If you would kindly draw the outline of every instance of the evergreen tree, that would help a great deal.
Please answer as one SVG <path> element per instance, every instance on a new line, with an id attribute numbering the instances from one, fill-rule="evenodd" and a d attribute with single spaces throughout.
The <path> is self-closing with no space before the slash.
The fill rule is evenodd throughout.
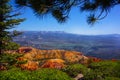
<path id="1" fill-rule="evenodd" d="M 43 17 L 45 15 L 49 14 L 53 16 L 59 23 L 63 23 L 64 22 L 68 19 L 69 15 L 69 13 L 72 7 L 75 2 L 75 0 L 15 0 L 16 3 L 18 7 L 28 7 L 33 10 L 35 15 L 38 17 Z"/>
<path id="2" fill-rule="evenodd" d="M 14 48 L 13 44 L 14 45 L 18 45 L 12 42 L 12 37 L 11 39 L 12 36 L 10 32 L 9 33 L 9 29 L 14 28 L 12 27 L 16 27 L 14 26 L 20 24 L 20 22 L 24 21 L 24 19 L 14 18 L 19 15 L 19 13 L 15 13 L 15 15 L 12 11 L 14 10 L 12 10 L 12 6 L 9 4 L 10 0 L 0 0 L 0 54 L 4 53 L 5 50 L 8 50 Z"/>
<path id="3" fill-rule="evenodd" d="M 96 21 L 104 19 L 108 14 L 110 11 L 111 10 L 113 10 L 111 9 L 117 5 L 120 5 L 120 0 L 82 0 L 85 2 L 80 6 L 81 10 L 81 11 L 85 11 L 90 12 L 90 13 L 87 19 L 88 24 L 94 24 Z"/>
<path id="4" fill-rule="evenodd" d="M 110 11 L 113 7 L 120 4 L 120 0 L 14 0 L 17 2 L 15 3 L 19 5 L 17 6 L 23 7 L 21 6 L 26 6 L 32 9 L 37 16 L 37 17 L 41 16 L 40 17 L 47 14 L 50 14 L 58 20 L 58 22 L 64 22 L 68 19 L 70 11 L 73 8 L 71 7 L 76 7 L 76 5 L 79 9 L 80 7 L 80 11 L 85 11 L 90 12 L 88 17 L 87 20 L 88 24 L 93 24 L 97 21 L 105 18 Z"/>

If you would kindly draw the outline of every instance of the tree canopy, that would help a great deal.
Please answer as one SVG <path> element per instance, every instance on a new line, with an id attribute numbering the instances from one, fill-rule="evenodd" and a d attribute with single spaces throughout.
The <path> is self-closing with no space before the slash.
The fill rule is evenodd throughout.
<path id="1" fill-rule="evenodd" d="M 15 0 L 17 5 L 17 6 L 22 7 L 26 7 L 24 6 L 31 8 L 37 16 L 42 16 L 47 14 L 51 14 L 55 19 L 57 19 L 58 22 L 65 22 L 69 17 L 69 12 L 71 11 L 72 7 L 76 7 L 76 5 L 79 9 L 80 7 L 80 11 L 86 11 L 90 13 L 88 16 L 87 20 L 88 24 L 93 24 L 98 20 L 104 19 L 112 8 L 115 6 L 120 4 L 120 0 Z"/>

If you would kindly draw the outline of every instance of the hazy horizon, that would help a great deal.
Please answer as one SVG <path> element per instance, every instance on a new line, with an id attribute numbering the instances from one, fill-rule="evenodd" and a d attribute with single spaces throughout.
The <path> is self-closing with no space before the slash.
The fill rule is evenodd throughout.
<path id="1" fill-rule="evenodd" d="M 61 32 L 70 34 L 83 35 L 120 35 L 120 33 L 112 33 L 104 34 L 105 33 L 101 34 L 103 33 L 99 34 L 87 34 L 75 33 L 63 31 L 42 31 L 44 30 L 38 31 L 31 31 L 33 30 L 29 31 L 28 30 L 24 31 L 26 30 L 22 31 L 24 30 L 20 31 L 19 29 L 19 31 L 24 33 L 25 32 L 58 32 L 63 33 Z"/>

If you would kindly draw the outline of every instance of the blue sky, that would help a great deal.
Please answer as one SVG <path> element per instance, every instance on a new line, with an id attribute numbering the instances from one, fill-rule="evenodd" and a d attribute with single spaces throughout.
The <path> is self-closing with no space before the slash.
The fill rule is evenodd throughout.
<path id="1" fill-rule="evenodd" d="M 117 6 L 113 8 L 106 18 L 101 21 L 97 22 L 94 26 L 91 26 L 87 24 L 86 19 L 87 14 L 79 11 L 79 9 L 77 8 L 72 9 L 71 13 L 70 13 L 68 21 L 66 23 L 60 24 L 51 16 L 48 16 L 50 15 L 43 17 L 45 18 L 39 18 L 34 15 L 32 10 L 26 8 L 21 12 L 23 13 L 20 17 L 26 18 L 26 21 L 22 22 L 20 25 L 13 29 L 11 30 L 27 31 L 64 31 L 69 33 L 82 34 L 89 35 L 93 34 L 91 35 L 106 34 L 120 34 L 120 6 Z"/>

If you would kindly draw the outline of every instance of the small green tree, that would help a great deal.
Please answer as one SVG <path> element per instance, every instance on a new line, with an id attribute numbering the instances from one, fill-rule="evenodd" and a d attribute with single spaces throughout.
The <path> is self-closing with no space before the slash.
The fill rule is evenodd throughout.
<path id="1" fill-rule="evenodd" d="M 21 54 L 4 54 L 6 53 L 0 55 L 0 66 L 3 66 L 7 69 L 9 69 L 18 65 L 19 65 L 23 64 L 27 62 L 27 60 L 23 60 L 23 61 L 18 60 L 18 58 L 24 56 Z"/>
<path id="2" fill-rule="evenodd" d="M 14 26 L 20 24 L 20 22 L 24 21 L 24 19 L 16 18 L 15 17 L 21 14 L 17 13 L 13 13 L 12 10 L 13 12 L 12 5 L 9 4 L 10 0 L 0 0 L 0 54 L 4 53 L 4 51 L 9 49 L 10 47 L 10 49 L 14 48 L 13 43 L 14 45 L 16 44 L 12 42 L 11 44 L 12 39 L 11 36 L 12 36 L 10 32 L 8 30 L 14 27 L 16 27 Z M 12 45 L 11 47 L 9 46 Z"/>

